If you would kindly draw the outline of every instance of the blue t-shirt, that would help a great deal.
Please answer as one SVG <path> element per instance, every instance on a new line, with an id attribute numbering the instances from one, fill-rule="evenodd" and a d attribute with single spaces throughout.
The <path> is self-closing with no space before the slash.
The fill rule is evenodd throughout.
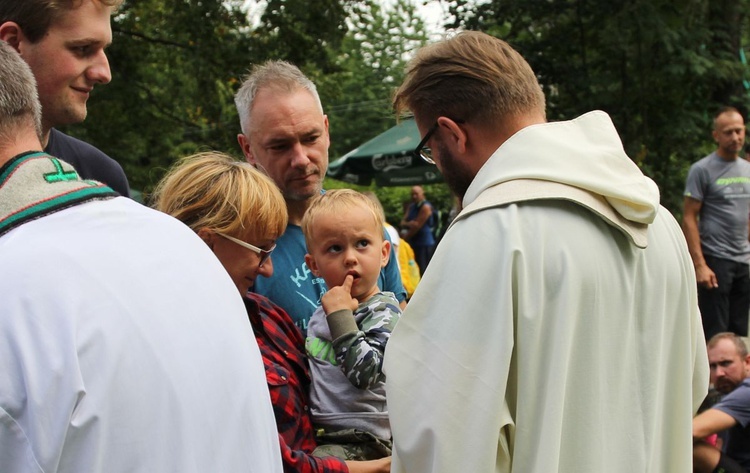
<path id="1" fill-rule="evenodd" d="M 416 204 L 414 202 L 409 206 L 407 214 L 407 221 L 411 221 L 416 220 L 419 213 L 423 205 L 427 205 L 432 211 L 431 215 L 424 224 L 408 241 L 411 246 L 426 246 L 430 247 L 435 245 L 435 241 L 433 233 L 434 221 L 437 216 L 434 208 L 429 201 L 424 200 Z"/>
<path id="2" fill-rule="evenodd" d="M 277 241 L 272 257 L 274 271 L 271 278 L 260 277 L 256 279 L 252 291 L 266 297 L 286 311 L 298 327 L 305 333 L 309 319 L 321 302 L 321 297 L 328 289 L 323 279 L 315 276 L 306 265 L 304 258 L 307 251 L 303 232 L 300 226 L 289 224 L 284 233 Z M 406 299 L 406 294 L 397 264 L 397 258 L 392 247 L 389 261 L 385 268 L 381 269 L 378 284 L 381 291 L 392 292 L 400 302 Z M 385 238 L 390 241 L 390 237 L 384 232 Z"/>
<path id="3" fill-rule="evenodd" d="M 734 390 L 712 407 L 731 416 L 737 423 L 723 434 L 724 442 L 723 450 L 728 456 L 736 461 L 750 473 L 750 378 L 747 378 Z"/>

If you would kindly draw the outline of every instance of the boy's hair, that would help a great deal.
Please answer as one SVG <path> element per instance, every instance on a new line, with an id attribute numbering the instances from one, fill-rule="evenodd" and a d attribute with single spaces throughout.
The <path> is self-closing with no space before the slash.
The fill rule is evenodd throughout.
<path id="1" fill-rule="evenodd" d="M 223 153 L 214 151 L 201 153 L 186 157 L 177 162 L 157 186 L 152 197 L 155 208 L 178 219 L 195 231 L 206 228 L 240 238 L 251 229 L 256 237 L 276 238 L 284 232 L 288 219 L 286 204 L 277 186 L 267 177 L 247 162 L 241 161 Z"/>
<path id="2" fill-rule="evenodd" d="M 365 208 L 371 212 L 379 237 L 383 237 L 384 218 L 381 209 L 368 197 L 356 191 L 349 189 L 337 189 L 330 190 L 314 198 L 310 206 L 303 217 L 301 224 L 307 246 L 309 251 L 314 240 L 313 235 L 317 218 L 322 215 L 342 212 L 348 210 L 355 208 Z"/>
<path id="3" fill-rule="evenodd" d="M 386 220 L 385 216 L 385 212 L 383 207 L 376 193 L 372 191 L 365 191 L 361 193 L 373 202 L 373 203 L 379 210 L 383 219 L 384 225 Z"/>
<path id="4" fill-rule="evenodd" d="M 18 24 L 26 37 L 33 43 L 38 41 L 45 36 L 49 29 L 63 14 L 80 6 L 84 0 L 0 0 L 0 24 L 11 21 Z M 122 4 L 124 0 L 93 0 L 106 6 L 117 8 Z"/>

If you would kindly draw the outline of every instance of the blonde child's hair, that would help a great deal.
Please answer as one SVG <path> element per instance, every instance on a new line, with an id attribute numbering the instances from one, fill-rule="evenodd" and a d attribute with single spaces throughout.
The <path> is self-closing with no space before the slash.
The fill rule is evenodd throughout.
<path id="1" fill-rule="evenodd" d="M 318 216 L 338 213 L 355 208 L 364 208 L 371 212 L 379 236 L 383 238 L 384 219 L 382 210 L 370 198 L 359 192 L 349 189 L 337 189 L 330 190 L 314 198 L 310 206 L 303 217 L 301 224 L 308 250 L 314 241 L 314 231 Z"/>
<path id="2" fill-rule="evenodd" d="M 152 198 L 154 208 L 177 218 L 196 232 L 203 227 L 241 239 L 250 229 L 257 238 L 276 238 L 284 232 L 288 219 L 286 204 L 278 188 L 273 181 L 248 163 L 215 150 L 185 157 L 176 163 L 159 183 Z"/>

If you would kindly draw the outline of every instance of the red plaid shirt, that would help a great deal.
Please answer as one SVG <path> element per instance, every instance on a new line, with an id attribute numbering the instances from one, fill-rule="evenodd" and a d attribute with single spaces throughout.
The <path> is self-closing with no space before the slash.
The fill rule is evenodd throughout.
<path id="1" fill-rule="evenodd" d="M 278 429 L 284 471 L 288 473 L 348 473 L 348 469 L 344 461 L 334 457 L 319 458 L 311 455 L 316 446 L 314 431 L 308 409 L 310 381 L 302 334 L 285 311 L 266 298 L 254 293 L 248 293 L 245 298 L 245 305 L 263 360 L 271 399 Z"/>

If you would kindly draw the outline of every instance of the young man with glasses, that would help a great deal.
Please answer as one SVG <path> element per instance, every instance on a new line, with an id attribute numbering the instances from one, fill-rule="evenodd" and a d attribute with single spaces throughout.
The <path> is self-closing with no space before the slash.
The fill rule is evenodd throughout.
<path id="1" fill-rule="evenodd" d="M 546 123 L 544 94 L 529 64 L 505 42 L 481 32 L 465 32 L 417 51 L 393 100 L 397 112 L 411 111 L 424 138 L 417 152 L 434 160 L 453 192 L 462 200 L 463 208 L 444 235 L 419 286 L 389 342 L 385 357 L 387 400 L 394 442 L 393 473 L 461 472 L 484 473 L 527 472 L 683 473 L 692 469 L 691 419 L 707 392 L 708 370 L 691 260 L 680 227 L 667 210 L 659 206 L 658 188 L 626 155 L 614 125 L 606 113 L 595 111 L 570 121 Z"/>

